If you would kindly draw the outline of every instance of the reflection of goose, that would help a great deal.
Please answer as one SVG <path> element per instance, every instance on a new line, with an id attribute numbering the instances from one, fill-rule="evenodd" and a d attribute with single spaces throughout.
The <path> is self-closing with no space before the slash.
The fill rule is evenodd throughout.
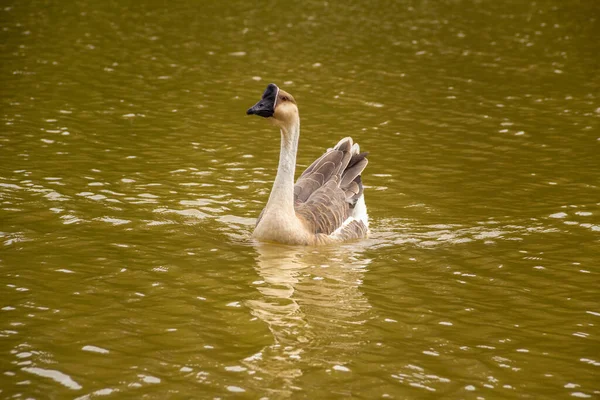
<path id="1" fill-rule="evenodd" d="M 352 355 L 364 340 L 363 332 L 366 313 L 370 307 L 367 300 L 359 289 L 366 267 L 371 260 L 362 258 L 355 245 L 338 248 L 323 247 L 317 252 L 313 247 L 292 247 L 269 244 L 259 244 L 255 247 L 258 253 L 256 269 L 260 277 L 258 284 L 259 295 L 246 303 L 253 315 L 265 323 L 273 337 L 273 344 L 265 346 L 259 352 L 244 360 L 244 366 L 260 375 L 261 387 L 280 388 L 274 395 L 281 397 L 290 396 L 296 387 L 303 386 L 302 377 L 307 370 L 325 370 L 352 361 Z"/>
<path id="2" fill-rule="evenodd" d="M 280 242 L 290 244 L 320 244 L 343 241 L 365 237 L 368 231 L 368 216 L 363 194 L 361 174 L 367 164 L 366 153 L 360 153 L 358 144 L 354 144 L 350 137 L 344 138 L 309 166 L 294 184 L 294 176 L 300 128 L 298 109 L 293 97 L 273 84 L 269 84 L 261 100 L 248 110 L 246 114 L 254 114 L 270 119 L 281 129 L 281 146 L 278 170 L 268 202 L 258 219 L 253 236 L 259 240 Z"/>

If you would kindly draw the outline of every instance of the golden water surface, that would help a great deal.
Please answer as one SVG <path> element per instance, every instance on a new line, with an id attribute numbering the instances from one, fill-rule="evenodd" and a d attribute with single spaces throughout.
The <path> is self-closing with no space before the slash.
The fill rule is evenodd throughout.
<path id="1" fill-rule="evenodd" d="M 0 7 L 0 398 L 47 399 L 139 398 L 400 399 L 557 399 L 600 398 L 600 4 L 596 1 L 331 1 L 97 1 L 7 0 Z M 290 247 L 255 243 L 249 238 L 256 218 L 266 201 L 277 165 L 279 133 L 262 119 L 244 115 L 271 81 L 295 95 L 303 123 L 298 160 L 300 170 L 344 136 L 352 136 L 370 156 L 364 179 L 372 233 L 368 240 L 333 247 Z"/>

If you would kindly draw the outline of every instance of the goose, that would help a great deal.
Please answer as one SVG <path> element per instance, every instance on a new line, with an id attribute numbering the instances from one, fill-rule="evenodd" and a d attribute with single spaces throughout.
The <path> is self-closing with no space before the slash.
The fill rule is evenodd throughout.
<path id="1" fill-rule="evenodd" d="M 258 218 L 252 235 L 257 241 L 274 242 L 293 245 L 321 245 L 358 239 L 366 237 L 369 231 L 369 224 L 367 210 L 364 198 L 361 174 L 368 162 L 366 153 L 361 153 L 359 145 L 353 142 L 352 137 L 345 137 L 311 164 L 300 176 L 294 185 L 294 178 L 300 130 L 299 110 L 293 96 L 271 83 L 267 87 L 259 101 L 247 111 L 247 115 L 257 115 L 267 119 L 280 129 L 281 143 L 278 169 L 268 201 Z"/>

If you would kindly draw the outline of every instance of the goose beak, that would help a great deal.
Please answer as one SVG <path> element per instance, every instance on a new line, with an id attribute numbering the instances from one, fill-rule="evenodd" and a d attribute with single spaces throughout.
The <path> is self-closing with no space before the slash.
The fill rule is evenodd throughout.
<path id="1" fill-rule="evenodd" d="M 279 89 L 275 84 L 269 84 L 266 89 L 262 96 L 261 100 L 253 106 L 246 111 L 247 115 L 258 115 L 265 118 L 272 117 L 275 111 L 276 100 Z"/>

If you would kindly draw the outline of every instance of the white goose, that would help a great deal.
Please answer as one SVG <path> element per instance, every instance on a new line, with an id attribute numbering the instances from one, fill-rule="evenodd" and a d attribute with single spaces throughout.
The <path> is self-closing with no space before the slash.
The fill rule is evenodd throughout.
<path id="1" fill-rule="evenodd" d="M 248 115 L 254 114 L 267 118 L 280 128 L 281 136 L 281 146 L 278 170 L 267 204 L 258 219 L 252 236 L 261 241 L 270 241 L 298 245 L 314 245 L 338 242 L 366 237 L 368 233 L 368 217 L 363 192 L 361 174 L 368 162 L 366 157 L 367 153 L 360 153 L 359 147 L 349 136 L 341 140 L 307 168 L 294 184 L 294 176 L 300 128 L 299 112 L 294 98 L 288 93 L 280 89 L 274 84 L 269 84 L 260 101 L 246 111 Z"/>

